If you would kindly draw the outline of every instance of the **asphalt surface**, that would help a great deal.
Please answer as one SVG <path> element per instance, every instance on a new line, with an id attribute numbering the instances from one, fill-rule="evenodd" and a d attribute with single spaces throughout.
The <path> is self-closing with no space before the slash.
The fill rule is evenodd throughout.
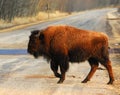
<path id="1" fill-rule="evenodd" d="M 31 56 L 27 54 L 28 55 L 21 55 L 17 54 L 19 55 L 0 55 L 0 95 L 119 95 L 113 85 L 107 85 L 108 79 L 108 74 L 106 70 L 107 69 L 97 70 L 97 71 L 89 83 L 84 84 L 80 82 L 85 78 L 88 73 L 90 69 L 90 66 L 89 66 L 87 61 L 83 62 L 79 64 L 71 64 L 70 62 L 70 68 L 68 72 L 67 71 L 66 79 L 63 84 L 57 84 L 58 78 L 54 77 L 49 65 L 46 60 L 44 60 L 41 56 L 39 59 L 35 59 Z M 45 22 L 22 29 L 8 32 L 4 33 L 0 33 L 0 49 L 26 49 L 27 47 L 28 42 L 30 33 L 30 31 L 37 29 L 42 29 L 48 26 L 53 25 L 57 25 L 64 24 L 74 26 L 78 28 L 80 28 L 90 30 L 101 31 L 109 34 L 106 27 L 107 27 L 106 22 L 107 24 L 106 15 L 107 13 L 116 9 L 102 9 L 100 10 L 95 10 L 87 11 L 74 15 L 66 17 L 61 19 L 48 22 Z M 114 62 L 113 67 L 114 70 L 116 67 Z M 113 63 L 114 60 L 111 59 Z"/>

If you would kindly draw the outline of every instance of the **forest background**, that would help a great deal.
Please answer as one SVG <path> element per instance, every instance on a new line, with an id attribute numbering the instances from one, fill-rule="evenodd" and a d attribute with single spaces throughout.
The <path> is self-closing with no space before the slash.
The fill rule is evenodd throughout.
<path id="1" fill-rule="evenodd" d="M 0 0 L 0 29 L 5 29 L 3 28 L 10 27 L 16 25 L 28 23 L 39 21 L 52 18 L 59 17 L 67 15 L 78 12 L 93 9 L 95 9 L 109 7 L 117 7 L 119 12 L 120 12 L 120 0 L 87 0 Z"/>

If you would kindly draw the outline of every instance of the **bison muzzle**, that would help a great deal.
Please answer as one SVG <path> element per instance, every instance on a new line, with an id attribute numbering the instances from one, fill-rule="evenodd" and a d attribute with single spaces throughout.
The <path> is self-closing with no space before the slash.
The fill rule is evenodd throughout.
<path id="1" fill-rule="evenodd" d="M 114 78 L 112 70 L 111 62 L 109 58 L 108 45 L 108 37 L 104 34 L 100 32 L 96 32 L 85 30 L 78 29 L 74 27 L 61 25 L 62 26 L 51 26 L 46 28 L 42 30 L 36 30 L 31 33 L 28 45 L 28 52 L 34 56 L 36 58 L 40 57 L 38 56 L 42 56 L 44 57 L 48 60 L 50 61 L 50 66 L 55 76 L 60 78 L 61 79 L 57 82 L 60 83 L 62 83 L 65 79 L 65 75 L 69 67 L 69 62 L 81 62 L 87 60 L 88 60 L 89 63 L 91 67 L 91 69 L 89 73 L 86 78 L 81 82 L 84 83 L 85 83 L 90 80 L 93 75 L 97 69 L 100 62 L 107 70 L 109 75 L 109 80 L 108 84 L 112 84 L 114 80 Z M 58 73 L 58 67 L 60 67 L 60 72 L 62 73 Z"/>

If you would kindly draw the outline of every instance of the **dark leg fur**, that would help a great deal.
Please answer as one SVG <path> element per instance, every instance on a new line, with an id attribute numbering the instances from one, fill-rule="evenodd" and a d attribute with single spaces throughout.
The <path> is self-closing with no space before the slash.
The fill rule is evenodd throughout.
<path id="1" fill-rule="evenodd" d="M 63 83 L 63 82 L 65 79 L 65 74 L 67 71 L 69 67 L 69 65 L 68 58 L 65 58 L 61 59 L 61 60 L 59 64 L 60 65 L 61 77 L 59 81 L 57 82 L 59 83 Z"/>
<path id="2" fill-rule="evenodd" d="M 104 47 L 103 46 L 102 51 L 103 61 L 99 62 L 105 67 L 106 67 L 107 70 L 109 75 L 109 82 L 106 84 L 113 84 L 114 78 L 112 69 L 111 62 L 109 59 L 109 57 L 108 48 Z"/>
<path id="3" fill-rule="evenodd" d="M 105 67 L 106 67 L 107 70 L 109 75 L 109 82 L 106 84 L 113 84 L 114 78 L 112 69 L 111 62 L 109 59 L 104 63 L 100 63 Z"/>
<path id="4" fill-rule="evenodd" d="M 91 58 L 88 60 L 91 67 L 91 69 L 89 73 L 86 78 L 81 82 L 83 83 L 87 83 L 87 81 L 89 81 L 97 69 L 98 67 L 98 61 L 96 59 L 92 58 Z"/>
<path id="5" fill-rule="evenodd" d="M 52 60 L 50 64 L 52 71 L 53 71 L 55 76 L 60 78 L 61 76 L 58 72 L 58 64 L 53 61 Z"/>

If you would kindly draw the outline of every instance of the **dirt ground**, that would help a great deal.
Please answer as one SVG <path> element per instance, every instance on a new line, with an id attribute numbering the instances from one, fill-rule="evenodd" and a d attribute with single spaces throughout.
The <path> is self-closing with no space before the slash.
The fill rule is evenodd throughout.
<path id="1" fill-rule="evenodd" d="M 114 64 L 113 68 L 115 79 L 115 81 L 113 86 L 115 87 L 116 92 L 120 95 L 120 54 L 111 54 L 111 58 L 113 63 L 115 63 L 115 66 Z"/>
<path id="2" fill-rule="evenodd" d="M 108 13 L 107 17 L 108 15 L 108 22 L 111 28 L 111 33 L 112 31 L 113 36 L 110 35 L 110 44 L 111 48 L 118 48 L 120 52 L 120 14 L 115 11 Z M 120 95 L 120 53 L 114 53 L 116 54 L 111 54 L 110 56 L 112 60 L 113 63 L 115 63 L 115 65 L 113 69 L 114 69 L 115 81 L 114 86 L 116 89 L 116 90 L 119 94 Z"/>
<path id="3" fill-rule="evenodd" d="M 115 77 L 115 81 L 113 85 L 109 85 L 105 84 L 109 81 L 107 70 L 100 65 L 100 68 L 103 68 L 102 69 L 98 69 L 92 78 L 89 82 L 85 84 L 81 83 L 81 81 L 85 78 L 88 73 L 90 69 L 90 67 L 87 61 L 77 64 L 78 63 L 72 64 L 70 62 L 70 68 L 66 75 L 66 79 L 63 84 L 56 84 L 59 79 L 54 77 L 49 65 L 44 59 L 40 57 L 38 60 L 34 59 L 31 55 L 0 55 L 0 95 L 120 95 L 120 53 L 114 53 L 114 50 L 111 54 L 110 52 L 110 58 L 112 62 L 112 65 Z M 4 33 L 0 33 L 0 48 L 4 49 L 7 48 L 14 48 L 14 49 L 18 48 L 22 49 L 27 47 L 28 39 L 31 30 L 44 28 L 45 27 L 51 25 L 62 24 L 66 24 L 86 29 L 106 32 L 106 16 L 107 12 L 111 11 L 111 9 L 103 9 L 101 10 L 96 10 L 90 11 L 80 14 L 68 17 L 61 20 L 58 20 L 49 22 L 41 23 L 41 24 L 18 30 L 12 32 Z M 115 30 L 111 30 L 113 31 L 108 33 L 110 37 L 110 47 L 113 48 L 118 48 L 120 40 L 118 34 L 116 35 L 118 36 L 110 36 L 110 34 L 114 34 Z M 108 29 L 113 29 L 110 23 L 110 28 Z M 112 21 L 114 20 L 109 20 Z"/>

